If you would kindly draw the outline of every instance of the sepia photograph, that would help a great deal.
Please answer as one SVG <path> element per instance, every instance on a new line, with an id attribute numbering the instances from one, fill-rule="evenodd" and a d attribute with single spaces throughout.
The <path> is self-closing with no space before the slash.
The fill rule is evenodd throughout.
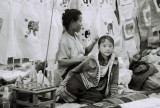
<path id="1" fill-rule="evenodd" d="M 0 108 L 160 108 L 160 0 L 0 0 Z"/>

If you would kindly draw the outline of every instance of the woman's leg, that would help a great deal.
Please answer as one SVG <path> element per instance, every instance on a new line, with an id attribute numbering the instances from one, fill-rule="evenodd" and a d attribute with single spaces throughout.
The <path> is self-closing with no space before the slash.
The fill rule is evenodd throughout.
<path id="1" fill-rule="evenodd" d="M 74 76 L 71 77 L 73 78 L 70 78 L 67 82 L 65 87 L 59 91 L 59 93 L 60 99 L 62 99 L 66 102 L 77 102 L 78 98 L 82 92 L 84 92 L 86 89 L 81 79 L 81 76 L 78 74 Z"/>
<path id="2" fill-rule="evenodd" d="M 84 102 L 87 101 L 85 102 L 89 101 L 95 103 L 93 102 L 98 102 L 103 100 L 103 98 L 102 94 L 98 91 L 97 92 L 96 88 L 91 88 L 87 90 L 86 90 L 84 94 L 80 97 L 82 99 L 80 100 Z"/>
<path id="3" fill-rule="evenodd" d="M 81 96 L 85 91 L 86 89 L 81 78 L 80 74 L 78 74 L 69 79 L 66 85 L 66 90 L 72 94 L 77 97 Z"/>
<path id="4" fill-rule="evenodd" d="M 67 91 L 71 93 L 73 95 L 77 97 L 77 101 L 87 101 L 85 102 L 89 101 L 94 102 L 98 102 L 102 100 L 103 98 L 103 97 L 100 92 L 95 89 L 97 88 L 94 88 L 86 89 L 83 83 L 81 76 L 78 74 L 76 75 L 69 80 L 66 86 Z"/>
<path id="5" fill-rule="evenodd" d="M 72 65 L 68 67 L 64 74 L 63 73 L 62 77 L 64 80 L 65 78 L 70 70 L 71 70 L 80 64 L 81 63 L 77 63 L 77 64 Z"/>

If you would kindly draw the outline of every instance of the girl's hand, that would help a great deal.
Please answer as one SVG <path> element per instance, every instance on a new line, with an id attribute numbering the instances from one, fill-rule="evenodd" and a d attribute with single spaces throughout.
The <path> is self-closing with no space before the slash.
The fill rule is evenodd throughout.
<path id="1" fill-rule="evenodd" d="M 111 98 L 117 98 L 118 96 L 118 94 L 111 94 Z"/>
<path id="2" fill-rule="evenodd" d="M 56 94 L 55 92 L 56 96 L 56 101 L 58 101 L 60 97 L 60 93 L 64 88 L 64 86 L 59 86 L 56 90 Z"/>
<path id="3" fill-rule="evenodd" d="M 56 90 L 56 94 L 55 92 L 56 96 L 59 96 L 60 92 L 64 87 L 65 86 L 59 86 Z"/>
<path id="4" fill-rule="evenodd" d="M 111 90 L 111 97 L 118 97 L 118 91 L 116 90 Z"/>

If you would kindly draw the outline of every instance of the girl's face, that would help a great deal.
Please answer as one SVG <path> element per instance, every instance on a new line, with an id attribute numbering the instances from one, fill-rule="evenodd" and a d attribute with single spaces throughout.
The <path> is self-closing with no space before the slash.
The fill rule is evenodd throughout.
<path id="1" fill-rule="evenodd" d="M 75 32 L 79 32 L 81 30 L 82 24 L 82 15 L 80 15 L 77 21 L 73 21 L 72 27 Z"/>
<path id="2" fill-rule="evenodd" d="M 112 43 L 107 39 L 105 39 L 105 41 L 100 44 L 99 49 L 102 55 L 107 57 L 108 56 L 109 56 L 113 53 L 114 47 Z"/>

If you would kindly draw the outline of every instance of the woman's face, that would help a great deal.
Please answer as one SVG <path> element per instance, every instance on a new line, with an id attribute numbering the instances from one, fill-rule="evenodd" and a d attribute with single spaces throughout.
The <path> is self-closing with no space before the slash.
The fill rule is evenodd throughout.
<path id="1" fill-rule="evenodd" d="M 79 32 L 81 30 L 82 24 L 82 15 L 79 16 L 77 21 L 73 21 L 72 27 L 75 32 Z"/>
<path id="2" fill-rule="evenodd" d="M 102 55 L 107 57 L 108 56 L 109 56 L 113 53 L 114 47 L 112 43 L 107 39 L 105 39 L 105 41 L 100 44 L 99 49 Z"/>

